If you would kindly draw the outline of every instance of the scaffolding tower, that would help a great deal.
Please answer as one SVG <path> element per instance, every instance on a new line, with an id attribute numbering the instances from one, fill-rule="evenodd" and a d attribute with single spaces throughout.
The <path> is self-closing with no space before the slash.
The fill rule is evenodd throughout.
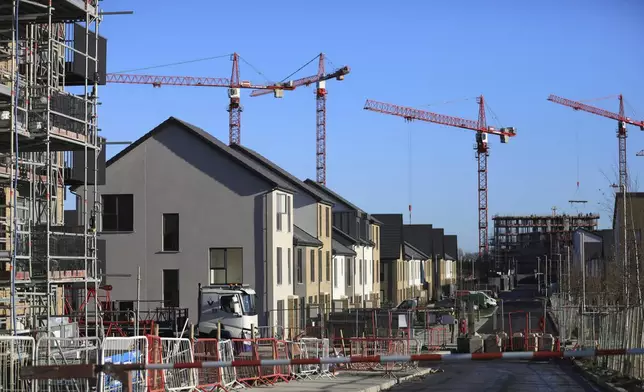
<path id="1" fill-rule="evenodd" d="M 97 266 L 95 216 L 100 210 L 97 187 L 98 167 L 96 161 L 105 141 L 98 136 L 97 115 L 98 86 L 105 67 L 106 41 L 99 36 L 100 13 L 97 0 L 13 0 L 0 10 L 0 334 L 48 336 L 63 325 L 78 325 L 76 331 L 85 336 L 100 336 L 100 302 L 86 300 L 91 297 L 95 298 L 100 282 Z M 65 222 L 64 203 L 66 193 L 69 186 L 79 186 L 82 208 L 76 221 Z"/>
<path id="2" fill-rule="evenodd" d="M 496 215 L 492 218 L 494 223 L 493 251 L 496 268 L 515 268 L 512 264 L 513 259 L 518 258 L 523 254 L 533 253 L 540 249 L 546 250 L 540 256 L 546 255 L 551 258 L 555 255 L 564 254 L 566 246 L 571 246 L 572 234 L 578 228 L 594 231 L 598 228 L 599 215 L 592 213 L 571 215 L 554 213 L 550 215 L 529 215 L 507 216 Z"/>

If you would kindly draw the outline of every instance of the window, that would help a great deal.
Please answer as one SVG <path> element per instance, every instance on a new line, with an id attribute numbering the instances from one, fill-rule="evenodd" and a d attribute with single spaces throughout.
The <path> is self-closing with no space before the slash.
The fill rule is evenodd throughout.
<path id="1" fill-rule="evenodd" d="M 291 248 L 288 248 L 287 251 L 287 267 L 288 283 L 289 285 L 292 284 L 292 259 Z"/>
<path id="2" fill-rule="evenodd" d="M 284 300 L 278 300 L 277 303 L 277 326 L 279 326 L 284 327 L 284 323 L 285 317 L 284 312 L 285 314 L 284 307 Z"/>
<path id="3" fill-rule="evenodd" d="M 276 217 L 276 225 L 277 231 L 283 231 L 283 224 L 284 226 L 283 218 L 287 211 L 287 195 L 282 193 L 277 194 Z"/>
<path id="4" fill-rule="evenodd" d="M 334 258 L 333 261 L 333 283 L 335 288 L 339 287 L 338 286 L 338 279 L 337 272 L 338 274 L 337 258 Z"/>
<path id="5" fill-rule="evenodd" d="M 385 270 L 384 265 L 380 264 L 380 281 L 383 282 L 385 281 Z"/>
<path id="6" fill-rule="evenodd" d="M 375 238 L 375 245 L 376 249 L 379 249 L 379 228 L 378 226 L 374 226 Z"/>
<path id="7" fill-rule="evenodd" d="M 363 260 L 359 260 L 359 284 L 363 285 Z"/>
<path id="8" fill-rule="evenodd" d="M 315 282 L 315 252 L 316 251 L 312 250 L 310 252 L 310 276 L 311 282 Z"/>
<path id="9" fill-rule="evenodd" d="M 330 237 L 330 209 L 328 206 L 325 210 L 325 223 L 326 237 Z"/>
<path id="10" fill-rule="evenodd" d="M 297 283 L 302 284 L 303 282 L 303 250 L 301 249 L 297 249 L 296 273 L 296 275 Z"/>
<path id="11" fill-rule="evenodd" d="M 179 270 L 169 270 L 163 269 L 163 301 L 165 307 L 180 307 Z"/>
<path id="12" fill-rule="evenodd" d="M 322 235 L 322 206 L 318 206 L 318 223 L 319 227 L 318 236 L 321 237 Z"/>
<path id="13" fill-rule="evenodd" d="M 134 230 L 133 225 L 133 194 L 123 194 L 117 195 L 113 194 L 111 195 L 102 195 L 103 208 L 102 219 L 102 231 L 107 232 L 130 232 Z"/>
<path id="14" fill-rule="evenodd" d="M 375 283 L 376 283 L 376 273 L 374 273 L 374 269 L 377 272 L 376 260 L 372 260 L 371 267 L 372 282 Z"/>
<path id="15" fill-rule="evenodd" d="M 209 252 L 210 276 L 210 285 L 218 284 L 241 283 L 243 282 L 243 267 L 242 248 L 211 248 Z"/>
<path id="16" fill-rule="evenodd" d="M 346 269 L 345 273 L 346 277 L 346 285 L 351 287 L 352 283 L 352 269 L 353 271 L 352 263 L 353 259 L 349 256 L 346 260 L 346 265 L 345 263 Z"/>
<path id="17" fill-rule="evenodd" d="M 323 280 L 323 265 L 322 250 L 318 250 L 318 276 L 319 282 L 322 282 Z"/>
<path id="18" fill-rule="evenodd" d="M 289 196 L 287 196 L 287 207 L 286 211 L 287 219 L 287 232 L 291 232 L 291 225 L 292 227 L 291 220 L 291 210 L 292 210 L 291 206 L 291 202 L 292 198 Z"/>
<path id="19" fill-rule="evenodd" d="M 165 252 L 179 252 L 179 214 L 175 213 L 165 213 L 163 215 L 163 219 L 162 226 L 163 224 L 162 250 Z"/>
<path id="20" fill-rule="evenodd" d="M 277 258 L 276 263 L 277 265 L 276 270 L 277 278 L 276 276 L 277 285 L 281 285 L 282 283 L 282 272 L 283 274 L 282 265 L 282 258 L 283 256 L 281 247 L 277 247 Z"/>
<path id="21" fill-rule="evenodd" d="M 329 281 L 331 280 L 331 269 L 330 252 L 328 251 L 326 251 L 326 280 Z"/>

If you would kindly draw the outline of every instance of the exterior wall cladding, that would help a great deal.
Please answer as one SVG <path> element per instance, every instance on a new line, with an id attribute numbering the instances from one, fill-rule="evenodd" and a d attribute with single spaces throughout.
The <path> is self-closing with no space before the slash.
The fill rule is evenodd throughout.
<path id="1" fill-rule="evenodd" d="M 274 260 L 278 246 L 283 247 L 283 259 L 293 244 L 292 229 L 281 232 L 277 232 L 274 211 L 277 190 L 270 184 L 240 165 L 232 163 L 230 158 L 170 121 L 162 130 L 135 147 L 110 165 L 107 171 L 107 185 L 101 187 L 100 194 L 134 194 L 134 231 L 126 233 L 101 233 L 101 237 L 106 240 L 106 274 L 137 274 L 137 266 L 142 267 L 141 300 L 146 301 L 160 301 L 163 297 L 163 269 L 179 270 L 179 286 L 180 306 L 189 308 L 189 318 L 197 320 L 197 283 L 209 284 L 209 248 L 243 248 L 243 282 L 251 285 L 259 295 L 258 311 L 261 325 L 268 325 L 266 313 L 276 307 L 277 300 L 286 299 L 293 289 L 288 285 L 286 261 L 282 265 L 283 274 L 282 285 L 277 286 L 274 271 Z M 180 252 L 162 252 L 162 213 L 179 213 Z M 113 286 L 112 300 L 135 300 L 137 285 L 131 279 L 108 278 L 107 282 Z M 194 206 L 208 206 L 205 210 Z"/>

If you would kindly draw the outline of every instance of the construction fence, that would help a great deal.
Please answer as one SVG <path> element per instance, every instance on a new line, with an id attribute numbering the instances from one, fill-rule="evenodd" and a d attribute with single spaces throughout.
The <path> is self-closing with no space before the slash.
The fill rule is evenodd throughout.
<path id="1" fill-rule="evenodd" d="M 83 379 L 59 380 L 26 380 L 20 376 L 21 369 L 32 366 L 86 364 L 159 364 L 188 363 L 198 361 L 213 361 L 328 358 L 333 357 L 369 357 L 381 355 L 419 355 L 422 346 L 419 340 L 404 338 L 350 338 L 333 341 L 328 339 L 304 338 L 295 341 L 272 338 L 240 339 L 204 339 L 168 338 L 148 335 L 131 337 L 81 338 L 68 338 L 48 337 L 35 340 L 30 337 L 0 336 L 0 389 L 4 392 L 32 392 L 46 390 L 50 392 L 75 390 L 105 392 L 123 392 L 123 386 L 119 380 L 105 374 L 93 380 Z M 227 390 L 231 389 L 273 384 L 295 380 L 335 377 L 336 372 L 344 370 L 361 370 L 380 371 L 388 375 L 417 368 L 417 362 L 402 361 L 398 363 L 364 363 L 258 366 L 191 369 L 136 370 L 132 375 L 132 390 L 139 392 L 211 391 L 218 388 Z"/>
<path id="2" fill-rule="evenodd" d="M 349 309 L 338 312 L 326 312 L 315 305 L 307 305 L 301 308 L 275 310 L 268 313 L 284 312 L 289 315 L 297 315 L 297 317 L 289 317 L 289 326 L 276 325 L 258 327 L 259 337 L 292 340 L 296 340 L 301 337 L 330 338 L 333 342 L 348 336 L 359 337 L 394 338 L 416 340 L 421 342 L 421 346 L 426 350 L 444 349 L 447 345 L 455 343 L 457 331 L 454 321 L 454 314 L 447 310 L 442 309 L 438 310 L 429 309 L 405 310 L 374 308 L 367 308 Z"/>
<path id="3" fill-rule="evenodd" d="M 551 301 L 552 317 L 558 326 L 562 341 L 567 341 L 576 348 L 585 348 L 600 347 L 604 349 L 623 348 L 627 349 L 640 347 L 644 346 L 644 308 L 640 306 L 627 308 L 612 305 L 600 306 L 586 306 L 583 314 L 581 304 L 561 294 L 552 296 Z M 595 359 L 596 364 L 626 376 L 635 378 L 640 380 L 644 379 L 644 361 L 641 356 L 627 355 L 604 357 Z"/>

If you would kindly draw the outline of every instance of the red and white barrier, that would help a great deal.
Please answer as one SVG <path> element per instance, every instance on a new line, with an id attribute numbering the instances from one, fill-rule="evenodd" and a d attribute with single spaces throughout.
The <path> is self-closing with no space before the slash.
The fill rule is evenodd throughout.
<path id="1" fill-rule="evenodd" d="M 166 363 L 157 363 L 141 364 L 141 369 L 154 370 L 197 368 L 212 368 L 235 367 L 309 365 L 360 363 L 381 363 L 427 361 L 489 360 L 521 360 L 567 358 L 584 358 L 602 356 L 633 355 L 644 355 L 644 348 L 636 348 L 634 349 L 588 349 L 557 352 L 541 352 L 535 351 L 461 354 L 422 354 L 406 355 L 342 357 L 287 359 L 243 360 L 176 363 L 172 364 Z M 138 370 L 139 366 L 130 365 L 127 370 Z"/>

